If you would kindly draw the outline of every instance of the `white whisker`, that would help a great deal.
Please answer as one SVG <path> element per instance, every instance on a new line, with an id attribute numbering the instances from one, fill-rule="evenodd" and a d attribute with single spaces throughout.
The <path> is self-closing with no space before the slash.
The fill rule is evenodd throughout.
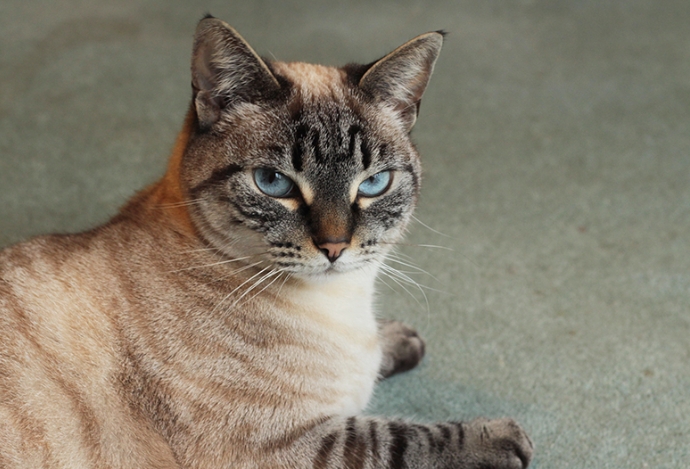
<path id="1" fill-rule="evenodd" d="M 170 273 L 176 273 L 180 272 L 194 269 L 198 269 L 212 267 L 225 264 L 228 264 L 256 257 L 256 254 L 251 256 L 247 256 L 233 259 L 225 260 L 209 264 L 188 267 L 168 272 Z"/>
<path id="2" fill-rule="evenodd" d="M 447 292 L 440 290 L 421 284 L 408 275 L 407 276 L 407 272 L 397 269 L 389 265 L 385 264 L 383 265 L 389 269 L 396 274 L 399 279 L 410 285 L 414 285 L 417 289 L 431 291 L 437 293 L 441 293 L 445 294 L 449 292 Z M 417 273 L 416 271 L 412 273 Z"/>
<path id="3" fill-rule="evenodd" d="M 384 284 L 386 286 L 390 289 L 395 293 L 397 293 L 397 291 L 384 280 L 383 279 L 382 277 L 378 277 L 377 280 Z M 388 275 L 387 273 L 386 275 Z"/>
<path id="4" fill-rule="evenodd" d="M 424 227 L 428 229 L 434 233 L 452 239 L 452 237 L 433 228 L 423 222 L 413 215 L 411 215 L 411 218 L 422 225 Z"/>
<path id="5" fill-rule="evenodd" d="M 277 281 L 279 280 L 281 276 L 284 272 L 281 268 L 280 270 L 274 271 L 265 276 L 255 284 L 255 286 L 259 284 L 272 277 L 274 278 L 260 290 L 256 293 L 246 300 L 248 302 L 252 300 L 263 293 L 267 289 Z M 234 308 L 236 305 L 234 305 L 230 308 Z M 249 291 L 248 290 L 245 294 Z"/>
<path id="6" fill-rule="evenodd" d="M 389 253 L 386 257 L 386 259 L 413 269 L 416 269 L 416 272 L 404 272 L 412 274 L 417 273 L 422 273 L 427 275 L 433 279 L 441 283 L 439 279 L 427 271 L 411 263 L 403 261 L 397 258 L 396 257 L 395 253 Z"/>
<path id="7" fill-rule="evenodd" d="M 390 242 L 380 241 L 379 244 L 382 244 L 396 246 L 415 247 L 432 248 L 450 251 L 454 253 L 454 249 L 444 246 L 437 245 L 421 244 L 408 243 L 396 242 Z"/>
<path id="8" fill-rule="evenodd" d="M 284 279 L 277 291 L 273 304 L 273 307 L 275 307 L 279 297 L 286 282 L 291 278 L 293 274 L 290 272 L 285 271 L 287 270 L 283 270 L 281 273 L 287 272 L 287 274 Z"/>
<path id="9" fill-rule="evenodd" d="M 427 295 L 424 291 L 424 288 L 426 288 L 406 275 L 401 273 L 394 268 L 384 264 L 382 266 L 382 271 L 392 280 L 407 292 L 417 303 L 421 307 L 423 307 L 415 295 L 412 294 L 402 283 L 406 283 L 413 285 L 419 289 L 425 301 L 427 321 L 427 327 L 430 322 L 431 316 L 430 307 Z"/>
<path id="10" fill-rule="evenodd" d="M 242 293 L 228 309 L 229 310 L 233 310 L 240 302 L 243 298 L 258 286 L 266 280 L 278 274 L 282 273 L 282 270 L 272 270 L 266 274 L 261 277 Z M 265 290 L 265 288 L 257 292 L 259 294 Z M 269 268 L 264 268 L 260 273 L 264 271 Z M 268 284 L 269 287 L 272 283 L 272 282 Z"/>
<path id="11" fill-rule="evenodd" d="M 424 291 L 420 288 L 419 284 L 403 274 L 401 274 L 395 269 L 387 265 L 383 264 L 381 271 L 397 284 L 416 301 L 421 308 L 423 306 L 414 294 L 406 287 L 405 287 L 404 283 L 417 286 L 420 290 L 425 300 L 427 312 L 429 311 L 429 306 L 428 299 Z M 407 277 L 407 279 L 402 278 Z"/>
<path id="12" fill-rule="evenodd" d="M 214 313 L 217 310 L 219 306 L 229 298 L 243 286 L 257 276 L 269 269 L 269 267 L 266 267 L 258 272 L 258 273 L 247 279 L 242 283 L 225 296 L 213 309 L 210 313 Z M 240 271 L 248 269 L 255 266 L 258 266 L 262 261 L 257 262 L 257 263 L 247 266 L 240 270 Z"/>
<path id="13" fill-rule="evenodd" d="M 165 203 L 157 204 L 157 207 L 164 208 L 173 208 L 190 206 L 195 205 L 202 201 L 204 199 L 191 199 L 189 200 L 180 202 L 170 203 Z"/>

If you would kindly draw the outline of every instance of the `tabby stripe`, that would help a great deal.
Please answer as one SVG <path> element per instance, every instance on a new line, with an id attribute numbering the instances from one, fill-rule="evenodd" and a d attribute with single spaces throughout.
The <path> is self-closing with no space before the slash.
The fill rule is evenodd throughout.
<path id="1" fill-rule="evenodd" d="M 363 140 L 362 141 L 360 147 L 362 155 L 362 164 L 365 170 L 368 169 L 371 164 L 371 152 L 367 143 Z"/>
<path id="2" fill-rule="evenodd" d="M 442 425 L 438 425 L 441 434 L 441 438 L 438 441 L 437 447 L 438 445 L 439 453 L 443 451 L 450 441 L 452 436 L 450 429 L 446 425 L 440 424 Z"/>
<path id="3" fill-rule="evenodd" d="M 414 428 L 425 435 L 429 446 L 430 450 L 435 453 L 437 449 L 437 444 L 434 438 L 433 434 L 429 428 L 423 425 L 415 425 Z"/>
<path id="4" fill-rule="evenodd" d="M 457 445 L 458 449 L 462 450 L 464 447 L 465 432 L 464 429 L 463 424 L 459 422 L 454 423 L 454 424 L 457 429 L 458 433 L 458 438 Z"/>
<path id="5" fill-rule="evenodd" d="M 234 201 L 230 199 L 229 201 L 237 211 L 247 219 L 255 221 L 258 220 L 262 225 L 261 229 L 257 228 L 256 230 L 261 232 L 266 231 L 268 227 L 264 226 L 270 222 L 273 221 L 271 217 L 261 212 L 253 211 L 248 210 Z"/>
<path id="6" fill-rule="evenodd" d="M 407 164 L 404 168 L 406 172 L 408 172 L 411 176 L 413 180 L 413 185 L 415 188 L 419 186 L 419 182 L 418 177 L 414 170 L 414 168 L 411 164 Z"/>
<path id="7" fill-rule="evenodd" d="M 371 445 L 372 456 L 376 463 L 380 461 L 379 447 L 378 428 L 376 420 L 370 420 L 369 425 L 369 433 Z"/>
<path id="8" fill-rule="evenodd" d="M 408 446 L 408 437 L 405 426 L 396 422 L 391 422 L 389 425 L 389 429 L 392 439 L 390 450 L 390 462 L 389 467 L 392 469 L 402 469 L 404 466 L 404 454 Z"/>
<path id="9" fill-rule="evenodd" d="M 316 162 L 323 162 L 323 155 L 321 151 L 320 144 L 320 135 L 319 131 L 315 130 L 312 136 L 312 142 L 313 152 L 314 158 Z"/>
<path id="10" fill-rule="evenodd" d="M 348 130 L 349 141 L 348 152 L 349 157 L 352 158 L 354 157 L 355 148 L 356 140 L 356 136 L 360 133 L 361 129 L 358 125 L 352 125 Z"/>
<path id="11" fill-rule="evenodd" d="M 190 192 L 193 196 L 199 192 L 205 190 L 225 181 L 235 174 L 243 170 L 244 168 L 236 164 L 229 164 L 231 165 L 215 170 L 211 175 L 211 176 L 199 184 L 192 188 Z"/>
<path id="12" fill-rule="evenodd" d="M 306 136 L 308 132 L 308 127 L 304 124 L 300 124 L 297 129 L 295 133 L 295 140 L 292 149 L 292 162 L 294 169 L 298 172 L 302 171 L 303 167 L 303 141 Z"/>
<path id="13" fill-rule="evenodd" d="M 96 446 L 100 436 L 99 426 L 94 412 L 87 405 L 77 387 L 71 386 L 61 375 L 54 372 L 54 368 L 50 366 L 49 378 L 63 391 L 63 395 L 71 401 L 79 415 L 82 426 L 85 443 L 92 449 Z M 27 315 L 19 297 L 14 292 L 13 286 L 9 286 L 8 293 L 4 298 L 10 303 L 10 310 L 16 318 L 17 330 L 26 341 L 15 342 L 11 345 L 22 346 L 32 349 L 48 363 L 59 363 L 57 356 L 47 349 L 43 347 L 37 339 L 29 325 L 31 321 Z M 48 434 L 44 424 L 44 420 L 40 420 L 30 412 L 18 406 L 18 409 L 10 408 L 10 412 L 21 422 L 20 428 L 21 436 L 25 444 L 41 447 L 46 463 L 52 464 L 53 456 L 47 438 Z M 5 385 L 2 386 L 9 392 L 16 392 L 9 384 Z M 5 373 L 3 378 L 14 377 L 14 372 L 8 377 Z M 0 465 L 0 468 L 13 467 L 9 465 Z"/>
<path id="14" fill-rule="evenodd" d="M 350 417 L 347 421 L 345 446 L 344 447 L 345 467 L 348 469 L 363 469 L 365 462 L 365 454 L 366 448 L 365 443 L 362 438 L 358 435 L 356 427 L 356 417 Z"/>
<path id="15" fill-rule="evenodd" d="M 338 435 L 335 432 L 330 434 L 323 438 L 321 446 L 314 461 L 313 469 L 326 469 L 328 465 L 328 461 L 330 454 L 332 451 Z"/>
<path id="16" fill-rule="evenodd" d="M 388 156 L 388 145 L 384 143 L 383 143 L 379 145 L 378 150 L 378 154 L 379 160 L 384 161 L 386 161 Z"/>

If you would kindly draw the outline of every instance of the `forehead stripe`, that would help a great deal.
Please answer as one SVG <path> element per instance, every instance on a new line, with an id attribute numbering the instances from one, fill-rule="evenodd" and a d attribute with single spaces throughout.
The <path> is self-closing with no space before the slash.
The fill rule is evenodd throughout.
<path id="1" fill-rule="evenodd" d="M 292 150 L 292 163 L 294 168 L 296 172 L 301 172 L 303 168 L 303 142 L 308 132 L 308 127 L 304 124 L 300 124 L 297 129 L 295 133 L 295 139 Z"/>
<path id="2" fill-rule="evenodd" d="M 362 155 L 362 164 L 365 170 L 368 169 L 371 164 L 371 153 L 368 145 L 366 141 L 362 140 L 360 147 Z"/>
<path id="3" fill-rule="evenodd" d="M 323 162 L 324 158 L 321 150 L 320 141 L 320 133 L 318 130 L 314 129 L 312 136 L 312 146 L 314 154 L 314 158 L 317 163 Z"/>
<path id="4" fill-rule="evenodd" d="M 362 129 L 357 125 L 353 125 L 348 129 L 349 141 L 348 155 L 352 158 L 354 157 L 356 141 L 357 136 Z"/>
<path id="5" fill-rule="evenodd" d="M 362 163 L 364 170 L 368 169 L 371 164 L 371 152 L 368 145 L 361 136 L 362 128 L 358 125 L 353 125 L 348 129 L 349 141 L 348 154 L 351 159 L 354 159 L 355 155 L 356 145 L 358 135 L 360 140 L 360 149 L 362 156 Z"/>

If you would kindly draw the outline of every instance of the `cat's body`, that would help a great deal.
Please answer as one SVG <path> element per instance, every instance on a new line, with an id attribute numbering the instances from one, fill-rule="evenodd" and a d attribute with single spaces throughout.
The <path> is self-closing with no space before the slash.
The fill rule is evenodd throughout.
<path id="1" fill-rule="evenodd" d="M 199 246 L 125 219 L 88 235 L 42 238 L 7 250 L 0 256 L 2 304 L 0 341 L 3 345 L 2 394 L 31 406 L 2 415 L 0 427 L 3 442 L 23 441 L 20 453 L 32 448 L 51 460 L 60 461 L 60 447 L 69 448 L 72 467 L 89 467 L 86 461 L 102 459 L 103 467 L 143 467 L 140 456 L 124 465 L 109 459 L 137 453 L 101 454 L 102 449 L 121 447 L 126 440 L 138 439 L 148 451 L 164 432 L 190 460 L 200 459 L 194 452 L 223 447 L 225 452 L 241 454 L 244 449 L 277 444 L 293 432 L 328 415 L 356 415 L 366 405 L 378 374 L 381 356 L 371 304 L 373 274 L 349 273 L 314 284 L 281 279 L 253 298 L 251 292 L 229 316 L 226 311 L 239 296 L 225 296 L 259 271 L 250 269 L 233 276 L 234 264 L 220 264 L 203 250 L 189 254 Z M 156 454 L 153 467 L 175 467 L 161 464 L 162 459 Z M 170 249 L 163 257 L 160 248 Z M 72 447 L 70 434 L 77 436 Z"/>
<path id="2" fill-rule="evenodd" d="M 376 379 L 416 366 L 423 354 L 423 342 L 412 330 L 397 322 L 377 323 L 373 309 L 374 279 L 385 254 L 400 237 L 418 196 L 419 158 L 407 137 L 442 41 L 438 32 L 420 36 L 375 64 L 338 69 L 302 64 L 265 63 L 225 24 L 209 17 L 199 24 L 192 63 L 194 99 L 164 178 L 135 197 L 111 223 L 84 234 L 38 238 L 0 252 L 0 468 L 141 468 L 462 467 L 522 468 L 530 462 L 531 444 L 520 428 L 508 420 L 422 425 L 357 416 L 369 401 Z"/>

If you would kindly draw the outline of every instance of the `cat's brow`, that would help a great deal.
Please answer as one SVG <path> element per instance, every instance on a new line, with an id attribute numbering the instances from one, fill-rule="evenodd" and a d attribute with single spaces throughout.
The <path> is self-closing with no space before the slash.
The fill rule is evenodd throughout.
<path id="1" fill-rule="evenodd" d="M 214 170 L 210 177 L 193 187 L 190 191 L 191 194 L 196 194 L 209 188 L 225 181 L 233 175 L 244 170 L 242 166 L 235 164 L 230 164 L 230 165 Z"/>

